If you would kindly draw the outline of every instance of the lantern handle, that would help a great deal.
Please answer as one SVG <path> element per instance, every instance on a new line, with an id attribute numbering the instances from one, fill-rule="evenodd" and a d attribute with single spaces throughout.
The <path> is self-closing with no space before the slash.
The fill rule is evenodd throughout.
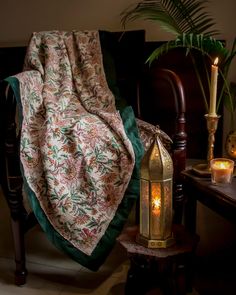
<path id="1" fill-rule="evenodd" d="M 163 131 L 161 130 L 159 125 L 156 125 L 155 127 L 155 131 L 154 136 L 158 136 L 160 139 L 161 140 L 167 141 L 168 142 L 172 144 L 173 142 L 171 138 Z"/>

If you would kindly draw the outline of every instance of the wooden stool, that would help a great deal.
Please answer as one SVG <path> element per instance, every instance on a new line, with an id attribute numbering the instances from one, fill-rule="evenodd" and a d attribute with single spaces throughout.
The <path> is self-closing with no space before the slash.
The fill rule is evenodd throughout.
<path id="1" fill-rule="evenodd" d="M 199 236 L 188 233 L 182 225 L 176 225 L 173 227 L 173 231 L 176 241 L 176 243 L 171 247 L 159 249 L 149 249 L 137 243 L 135 239 L 138 232 L 138 227 L 127 227 L 118 238 L 118 242 L 126 249 L 130 262 L 130 268 L 128 272 L 125 290 L 125 295 L 133 295 L 131 294 L 142 295 L 147 294 L 148 291 L 158 287 L 166 295 L 185 295 L 187 291 L 191 291 L 193 274 L 193 260 L 196 247 L 199 240 Z"/>

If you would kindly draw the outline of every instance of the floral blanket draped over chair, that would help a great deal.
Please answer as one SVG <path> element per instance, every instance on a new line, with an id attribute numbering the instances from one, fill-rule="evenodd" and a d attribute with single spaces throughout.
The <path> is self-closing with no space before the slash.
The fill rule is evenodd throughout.
<path id="1" fill-rule="evenodd" d="M 56 31 L 34 33 L 29 43 L 23 72 L 7 79 L 14 92 L 17 99 L 20 112 L 21 137 L 20 142 L 20 155 L 24 180 L 24 189 L 27 193 L 32 208 L 41 226 L 55 245 L 81 264 L 93 270 L 97 270 L 111 250 L 126 220 L 133 203 L 137 199 L 139 191 L 139 165 L 143 150 L 132 109 L 128 107 L 118 111 L 115 104 L 115 99 L 107 84 L 103 66 L 103 62 L 98 31 L 74 31 L 70 32 Z"/>

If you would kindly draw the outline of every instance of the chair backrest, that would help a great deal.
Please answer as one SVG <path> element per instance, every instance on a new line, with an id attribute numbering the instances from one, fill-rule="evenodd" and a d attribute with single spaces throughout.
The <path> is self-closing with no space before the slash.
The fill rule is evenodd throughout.
<path id="1" fill-rule="evenodd" d="M 137 117 L 138 115 L 138 107 L 137 100 L 138 84 L 142 78 L 144 66 L 145 54 L 144 56 L 145 36 L 145 30 L 135 30 L 137 31 L 115 32 L 100 31 L 100 39 L 104 58 L 103 62 L 109 86 L 114 94 L 118 96 L 120 100 L 132 106 Z"/>

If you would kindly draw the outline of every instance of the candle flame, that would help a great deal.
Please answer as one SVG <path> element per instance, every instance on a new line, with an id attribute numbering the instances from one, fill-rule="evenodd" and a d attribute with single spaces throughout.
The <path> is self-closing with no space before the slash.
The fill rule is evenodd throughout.
<path id="1" fill-rule="evenodd" d="M 160 217 L 161 202 L 160 198 L 156 197 L 158 198 L 153 199 L 152 204 L 152 212 L 154 216 L 159 217 Z"/>
<path id="2" fill-rule="evenodd" d="M 219 60 L 219 58 L 217 57 L 214 62 L 214 65 L 217 65 Z"/>
<path id="3" fill-rule="evenodd" d="M 154 184 L 153 182 L 151 191 L 152 195 L 152 199 L 151 204 L 152 210 L 152 214 L 157 217 L 160 217 L 161 205 L 161 188 L 159 183 Z"/>
<path id="4" fill-rule="evenodd" d="M 160 198 L 157 198 L 153 200 L 153 208 L 155 209 L 156 208 L 160 208 L 161 203 Z"/>
<path id="5" fill-rule="evenodd" d="M 225 161 L 221 161 L 223 162 L 215 162 L 215 167 L 218 169 L 228 169 L 230 167 L 230 163 Z"/>

